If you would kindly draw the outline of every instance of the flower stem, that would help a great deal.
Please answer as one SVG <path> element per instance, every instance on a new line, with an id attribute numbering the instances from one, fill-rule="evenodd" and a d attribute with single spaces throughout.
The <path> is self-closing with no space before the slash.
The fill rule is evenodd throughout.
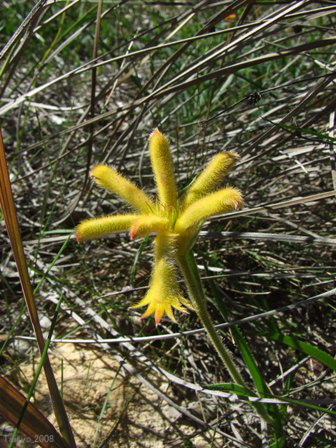
<path id="1" fill-rule="evenodd" d="M 209 336 L 212 343 L 225 365 L 231 377 L 235 383 L 245 386 L 244 381 L 237 367 L 233 361 L 230 353 L 221 340 L 214 326 L 207 309 L 207 305 L 202 285 L 196 263 L 193 255 L 190 250 L 186 255 L 182 255 L 178 257 L 179 264 L 186 282 L 192 304 Z"/>
<path id="2" fill-rule="evenodd" d="M 203 289 L 199 273 L 192 251 L 190 250 L 185 254 L 178 254 L 177 258 L 188 289 L 191 302 L 201 321 L 212 343 L 227 369 L 233 381 L 238 384 L 248 389 L 237 367 L 232 358 L 231 354 L 224 344 L 219 336 L 208 312 L 206 300 Z M 266 422 L 274 426 L 273 418 L 268 413 L 266 407 L 261 403 L 250 403 L 256 410 L 261 418 Z"/>

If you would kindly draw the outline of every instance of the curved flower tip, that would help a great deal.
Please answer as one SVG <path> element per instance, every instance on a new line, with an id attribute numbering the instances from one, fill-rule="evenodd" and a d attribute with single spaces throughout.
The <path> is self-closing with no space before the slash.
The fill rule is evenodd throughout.
<path id="1" fill-rule="evenodd" d="M 192 307 L 188 300 L 184 298 L 180 295 L 173 296 L 155 295 L 149 290 L 147 294 L 140 302 L 130 308 L 137 308 L 148 305 L 147 310 L 142 314 L 141 318 L 146 318 L 153 314 L 154 314 L 156 325 L 158 325 L 164 315 L 167 315 L 172 321 L 176 322 L 176 320 L 173 311 L 173 307 L 179 311 L 185 313 L 189 313 L 185 307 L 186 306 L 192 310 Z"/>
<path id="2" fill-rule="evenodd" d="M 130 231 L 129 236 L 130 234 L 130 239 L 133 240 L 136 238 L 137 234 L 137 228 L 136 228 L 133 226 Z"/>
<path id="3" fill-rule="evenodd" d="M 157 128 L 155 128 L 152 132 L 149 137 L 150 142 L 151 141 L 155 140 L 155 144 L 160 145 L 169 146 L 168 138 Z"/>

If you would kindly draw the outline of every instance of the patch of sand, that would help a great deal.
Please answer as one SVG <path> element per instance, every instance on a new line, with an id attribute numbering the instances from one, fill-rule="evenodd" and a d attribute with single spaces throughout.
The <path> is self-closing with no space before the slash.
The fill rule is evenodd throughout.
<path id="1" fill-rule="evenodd" d="M 173 407 L 160 398 L 152 391 L 144 386 L 137 380 L 125 374 L 119 363 L 108 353 L 90 348 L 76 346 L 70 343 L 60 345 L 53 348 L 50 354 L 50 359 L 57 382 L 62 391 L 66 408 L 74 433 L 78 448 L 89 448 L 98 447 L 109 436 L 109 441 L 103 446 L 107 448 L 125 448 L 148 447 L 163 448 L 171 446 L 183 446 L 183 434 L 190 434 L 194 429 L 185 421 L 181 425 L 181 414 Z M 44 375 L 40 376 L 35 397 L 35 403 L 48 419 L 57 427 L 56 421 L 52 409 Z M 33 369 L 31 365 L 21 365 L 22 373 L 30 383 L 33 377 Z M 192 439 L 194 448 L 204 448 L 209 446 L 202 436 L 198 436 Z M 167 383 L 160 383 L 160 389 L 171 395 L 171 391 Z M 181 444 L 175 444 L 179 439 Z"/>

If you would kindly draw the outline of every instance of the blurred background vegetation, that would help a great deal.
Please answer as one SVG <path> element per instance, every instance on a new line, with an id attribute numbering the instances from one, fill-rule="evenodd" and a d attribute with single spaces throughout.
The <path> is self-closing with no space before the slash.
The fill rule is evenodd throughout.
<path id="1" fill-rule="evenodd" d="M 200 328 L 194 313 L 180 317 L 178 326 L 167 320 L 157 328 L 152 320 L 140 321 L 138 312 L 128 308 L 141 298 L 148 283 L 152 260 L 149 241 L 131 241 L 126 234 L 78 245 L 73 236 L 74 227 L 83 219 L 127 210 L 120 200 L 91 184 L 89 169 L 97 163 L 111 164 L 150 193 L 155 191 L 147 148 L 148 134 L 157 126 L 170 137 L 180 189 L 188 185 L 212 155 L 224 150 L 237 150 L 241 160 L 226 182 L 241 189 L 245 198 L 244 210 L 216 218 L 202 232 L 195 250 L 210 303 L 210 311 L 216 323 L 252 317 L 238 327 L 250 345 L 262 373 L 276 397 L 312 401 L 313 410 L 299 405 L 281 407 L 288 447 L 335 447 L 336 431 L 331 416 L 323 412 L 335 405 L 331 400 L 335 385 L 335 372 L 323 363 L 323 352 L 334 356 L 335 266 L 335 192 L 336 188 L 335 117 L 335 79 L 336 7 L 334 2 L 299 2 L 217 1 L 171 2 L 48 0 L 37 1 L 3 0 L 0 9 L 0 116 L 24 245 L 41 318 L 52 321 L 59 298 L 63 300 L 53 337 L 79 339 L 147 336 L 135 346 L 150 361 L 149 365 L 122 344 L 101 344 L 101 351 L 128 361 L 137 372 L 154 376 L 158 387 L 167 379 L 159 367 L 190 383 L 205 385 L 229 380 L 203 333 L 155 341 L 152 336 Z M 120 446 L 264 446 L 269 444 L 250 408 L 239 401 L 233 407 L 227 399 L 198 393 L 170 378 L 170 386 L 163 394 L 182 415 L 183 430 L 172 427 L 168 433 L 144 426 L 141 441 L 131 432 Z M 21 364 L 33 362 L 35 343 L 18 337 L 33 336 L 3 220 L 1 223 L 1 303 L 1 334 L 9 336 L 2 346 L 2 372 L 19 385 Z M 221 333 L 231 351 L 241 357 L 228 328 Z M 103 441 L 82 446 L 119 446 L 115 434 Z M 311 353 L 302 342 L 318 350 Z"/>

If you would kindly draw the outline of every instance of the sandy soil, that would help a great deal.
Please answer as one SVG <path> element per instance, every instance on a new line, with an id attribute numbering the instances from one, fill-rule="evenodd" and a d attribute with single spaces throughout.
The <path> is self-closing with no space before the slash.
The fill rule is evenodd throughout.
<path id="1" fill-rule="evenodd" d="M 113 356 L 102 351 L 80 347 L 70 344 L 62 344 L 53 349 L 50 358 L 58 384 L 62 386 L 63 395 L 66 407 L 76 439 L 79 448 L 99 447 L 104 440 L 109 439 L 103 446 L 109 448 L 157 447 L 156 448 L 185 446 L 183 442 L 183 435 L 190 434 L 196 430 L 188 425 L 179 412 L 138 381 L 125 373 Z M 55 418 L 52 411 L 46 382 L 43 375 L 40 379 L 35 397 L 35 403 L 56 427 Z M 33 368 L 32 364 L 20 365 L 21 372 L 20 377 L 30 382 L 33 376 Z M 200 435 L 192 438 L 194 448 L 203 448 L 209 446 L 208 442 Z M 168 383 L 160 383 L 160 389 L 171 396 L 173 394 Z M 17 445 L 19 448 L 29 446 L 22 443 Z M 216 443 L 212 446 L 222 446 Z"/>

